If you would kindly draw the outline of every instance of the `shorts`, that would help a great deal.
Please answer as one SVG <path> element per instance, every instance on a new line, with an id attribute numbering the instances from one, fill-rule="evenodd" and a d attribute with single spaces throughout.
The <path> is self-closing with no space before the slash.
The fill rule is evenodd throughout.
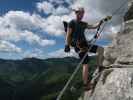
<path id="1" fill-rule="evenodd" d="M 89 58 L 88 53 L 87 55 L 83 61 L 82 64 L 88 64 L 89 60 Z M 87 52 L 80 52 L 79 54 L 80 60 L 82 60 L 86 53 Z"/>
<path id="2" fill-rule="evenodd" d="M 93 45 L 92 47 L 92 44 L 88 46 L 88 48 L 89 52 L 94 53 L 96 53 L 98 48 L 98 46 L 97 45 Z M 90 48 L 91 48 L 91 49 L 90 50 Z"/>
<path id="3" fill-rule="evenodd" d="M 91 45 L 89 45 L 88 48 L 89 50 L 90 46 L 91 48 L 89 51 L 89 52 L 94 53 L 98 52 L 97 51 L 98 46 L 97 45 L 93 45 L 92 48 Z M 89 59 L 88 53 L 87 55 L 83 61 L 82 64 L 88 64 L 90 57 Z M 79 54 L 80 60 L 82 60 L 86 53 L 87 52 L 80 52 Z"/>

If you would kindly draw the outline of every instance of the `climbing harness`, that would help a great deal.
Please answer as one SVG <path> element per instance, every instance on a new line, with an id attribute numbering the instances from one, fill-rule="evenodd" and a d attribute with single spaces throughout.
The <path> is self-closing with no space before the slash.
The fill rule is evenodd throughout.
<path id="1" fill-rule="evenodd" d="M 78 71 L 80 68 L 80 66 L 86 57 L 88 53 L 87 52 L 81 60 L 74 71 L 69 79 L 64 87 L 59 94 L 56 100 L 61 100 L 61 98 L 69 85 Z M 119 8 L 115 10 L 112 14 L 112 18 L 125 4 L 126 4 L 127 0 L 123 2 Z M 103 30 L 106 25 L 106 23 L 104 23 L 104 24 L 101 30 L 100 29 L 100 25 L 97 29 L 96 34 L 97 36 L 97 33 L 101 34 Z M 88 50 L 89 52 L 90 51 L 93 46 L 94 43 L 96 42 L 97 38 L 93 38 L 91 41 L 92 45 L 91 45 Z M 66 23 L 63 25 L 68 25 Z M 65 30 L 67 30 L 66 28 Z"/>

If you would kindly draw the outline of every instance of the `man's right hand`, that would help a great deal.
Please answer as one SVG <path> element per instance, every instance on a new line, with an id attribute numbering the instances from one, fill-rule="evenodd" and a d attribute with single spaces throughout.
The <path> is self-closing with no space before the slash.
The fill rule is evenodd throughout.
<path id="1" fill-rule="evenodd" d="M 65 47 L 64 51 L 66 52 L 70 52 L 70 48 L 69 45 L 65 45 Z"/>
<path id="2" fill-rule="evenodd" d="M 104 18 L 100 21 L 100 22 L 98 26 L 100 29 L 100 27 L 103 23 L 108 21 L 112 19 L 112 16 L 108 16 Z M 99 30 L 99 29 L 98 28 L 98 30 Z"/>

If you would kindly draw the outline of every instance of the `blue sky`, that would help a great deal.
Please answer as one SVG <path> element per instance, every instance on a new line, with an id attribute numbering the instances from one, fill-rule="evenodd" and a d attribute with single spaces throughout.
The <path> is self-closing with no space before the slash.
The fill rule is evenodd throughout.
<path id="1" fill-rule="evenodd" d="M 106 16 L 111 14 L 120 4 L 121 0 L 105 0 L 96 1 L 90 0 L 0 0 L 0 58 L 9 59 L 20 59 L 28 57 L 35 57 L 43 59 L 54 57 L 59 57 L 72 56 L 76 54 L 72 51 L 68 54 L 64 53 L 63 51 L 65 40 L 64 41 L 65 35 L 62 24 L 62 20 L 69 21 L 74 18 L 74 14 L 71 10 L 71 8 L 84 7 L 87 13 L 86 13 L 84 18 L 83 20 L 88 22 L 91 24 L 98 22 L 98 21 Z M 107 26 L 102 34 L 104 34 L 101 39 L 97 41 L 98 46 L 99 45 L 107 45 L 112 40 L 112 36 L 116 35 L 111 33 L 116 33 L 120 29 L 120 25 L 122 21 L 122 17 L 121 16 L 119 16 L 124 14 L 126 10 L 126 6 L 125 6 L 118 15 L 115 16 L 112 20 Z M 92 33 L 91 35 L 87 33 L 87 37 L 91 38 L 93 36 L 92 34 L 96 31 L 94 30 L 88 33 Z M 113 9 L 107 9 L 105 8 L 112 7 L 113 4 Z"/>
<path id="2" fill-rule="evenodd" d="M 5 12 L 7 12 L 11 10 L 20 10 L 33 12 L 35 8 L 35 3 L 40 0 L 26 0 L 28 1 L 24 0 L 0 0 L 0 5 L 1 9 L 0 10 L 0 14 L 5 14 Z"/>

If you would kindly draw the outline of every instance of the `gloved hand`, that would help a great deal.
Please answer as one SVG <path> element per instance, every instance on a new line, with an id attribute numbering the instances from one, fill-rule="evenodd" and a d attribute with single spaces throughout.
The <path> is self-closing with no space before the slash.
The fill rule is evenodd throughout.
<path id="1" fill-rule="evenodd" d="M 76 45 L 74 48 L 74 49 L 77 54 L 80 50 Z"/>
<path id="2" fill-rule="evenodd" d="M 104 22 L 111 20 L 112 18 L 112 16 L 108 16 L 104 18 L 103 21 L 106 21 Z"/>
<path id="3" fill-rule="evenodd" d="M 70 52 L 70 48 L 69 45 L 65 45 L 64 53 L 65 52 Z"/>

